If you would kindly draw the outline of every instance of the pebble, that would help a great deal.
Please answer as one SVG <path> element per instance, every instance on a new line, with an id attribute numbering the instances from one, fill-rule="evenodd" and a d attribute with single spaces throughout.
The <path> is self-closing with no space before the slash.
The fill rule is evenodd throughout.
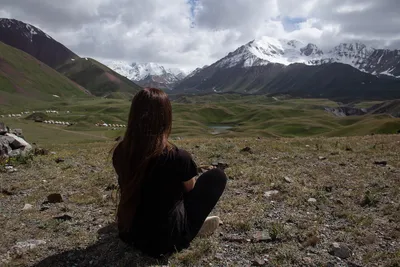
<path id="1" fill-rule="evenodd" d="M 284 180 L 288 183 L 292 183 L 293 181 L 293 180 L 286 176 L 285 175 Z"/>
<path id="2" fill-rule="evenodd" d="M 48 203 L 59 203 L 63 202 L 62 196 L 58 193 L 55 193 L 48 195 L 47 198 Z"/>
<path id="3" fill-rule="evenodd" d="M 350 257 L 352 253 L 350 249 L 347 245 L 343 244 L 340 244 L 336 242 L 333 242 L 329 251 L 329 254 L 334 255 L 332 256 L 338 257 L 342 259 L 346 259 Z"/>
<path id="4" fill-rule="evenodd" d="M 315 203 L 318 201 L 314 198 L 309 198 L 308 201 L 310 203 Z"/>
<path id="5" fill-rule="evenodd" d="M 265 266 L 266 264 L 265 260 L 260 258 L 255 258 L 252 262 L 252 266 Z"/>
<path id="6" fill-rule="evenodd" d="M 321 156 L 317 159 L 322 160 L 326 160 L 326 157 Z"/>
<path id="7" fill-rule="evenodd" d="M 264 231 L 258 231 L 260 232 L 256 232 L 253 236 L 253 241 L 256 242 L 267 242 L 272 241 L 272 239 L 268 232 Z"/>
<path id="8" fill-rule="evenodd" d="M 29 210 L 33 208 L 33 205 L 29 204 L 25 204 L 22 210 Z"/>
<path id="9" fill-rule="evenodd" d="M 277 190 L 273 190 L 269 191 L 266 191 L 264 194 L 265 197 L 270 197 L 279 193 L 279 191 Z"/>

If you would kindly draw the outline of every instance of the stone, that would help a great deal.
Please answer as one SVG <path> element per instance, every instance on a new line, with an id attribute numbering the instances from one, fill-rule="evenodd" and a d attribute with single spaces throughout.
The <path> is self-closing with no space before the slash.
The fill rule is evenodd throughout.
<path id="1" fill-rule="evenodd" d="M 212 165 L 214 167 L 224 170 L 230 166 L 226 163 L 224 162 L 213 162 Z"/>
<path id="2" fill-rule="evenodd" d="M 269 190 L 271 191 L 266 191 L 264 194 L 264 196 L 269 198 L 270 197 L 274 195 L 276 195 L 280 192 L 277 190 Z"/>
<path id="3" fill-rule="evenodd" d="M 22 210 L 31 210 L 33 207 L 33 205 L 29 204 L 25 204 Z"/>
<path id="4" fill-rule="evenodd" d="M 23 132 L 22 129 L 13 129 L 11 132 L 11 134 L 13 134 L 19 137 L 22 137 L 23 136 Z"/>
<path id="5" fill-rule="evenodd" d="M 293 180 L 286 176 L 284 178 L 285 182 L 290 183 L 294 182 L 293 181 Z"/>
<path id="6" fill-rule="evenodd" d="M 63 158 L 58 158 L 54 161 L 57 163 L 61 163 L 65 161 Z"/>
<path id="7" fill-rule="evenodd" d="M 272 241 L 272 239 L 269 233 L 265 231 L 259 231 L 254 234 L 253 235 L 253 242 L 268 242 Z"/>
<path id="8" fill-rule="evenodd" d="M 387 161 L 375 161 L 374 164 L 377 165 L 382 166 L 386 166 L 387 165 Z"/>
<path id="9" fill-rule="evenodd" d="M 322 160 L 326 160 L 326 157 L 321 156 L 317 158 L 322 161 Z"/>
<path id="10" fill-rule="evenodd" d="M 2 135 L 6 133 L 7 133 L 7 129 L 6 125 L 2 122 L 0 122 L 0 135 Z"/>
<path id="11" fill-rule="evenodd" d="M 46 241 L 42 240 L 34 240 L 33 239 L 29 240 L 20 242 L 17 242 L 15 246 L 14 246 L 11 248 L 21 251 L 19 252 L 26 251 L 27 251 L 35 248 L 40 245 L 46 244 Z"/>
<path id="12" fill-rule="evenodd" d="M 266 265 L 266 261 L 263 259 L 259 258 L 255 258 L 252 262 L 252 266 L 264 266 Z"/>
<path id="13" fill-rule="evenodd" d="M 62 196 L 58 193 L 55 193 L 48 195 L 47 198 L 48 203 L 59 203 L 63 202 Z"/>
<path id="14" fill-rule="evenodd" d="M 309 198 L 308 201 L 310 203 L 315 203 L 318 201 L 314 198 Z"/>
<path id="15" fill-rule="evenodd" d="M 347 245 L 334 242 L 335 243 L 332 243 L 331 247 L 329 250 L 329 254 L 334 255 L 332 256 L 338 257 L 342 259 L 346 259 L 350 257 L 351 257 L 352 253 L 350 249 Z"/>
<path id="16" fill-rule="evenodd" d="M 6 133 L 8 134 L 4 135 L 13 138 L 14 140 L 11 144 L 10 142 L 10 146 L 13 150 L 15 149 L 19 149 L 21 148 L 22 150 L 27 152 L 29 149 L 29 151 L 32 150 L 32 146 L 22 138 L 10 133 Z"/>
<path id="17" fill-rule="evenodd" d="M 66 221 L 72 220 L 72 216 L 71 216 L 67 214 L 63 214 L 63 215 L 53 217 L 53 219 L 59 220 Z"/>
<path id="18" fill-rule="evenodd" d="M 251 148 L 250 147 L 246 147 L 242 149 L 241 152 L 246 152 L 252 154 L 253 153 Z"/>

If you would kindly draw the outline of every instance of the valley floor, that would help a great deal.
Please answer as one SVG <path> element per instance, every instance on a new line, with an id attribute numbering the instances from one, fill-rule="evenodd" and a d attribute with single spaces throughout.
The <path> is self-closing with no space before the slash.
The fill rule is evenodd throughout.
<path id="1" fill-rule="evenodd" d="M 195 240 L 190 249 L 180 252 L 167 259 L 153 260 L 126 246 L 118 240 L 114 224 L 115 208 L 116 178 L 111 165 L 110 150 L 115 143 L 108 142 L 56 145 L 49 147 L 54 153 L 37 157 L 25 164 L 13 163 L 17 171 L 9 172 L 0 166 L 0 223 L 2 230 L 0 241 L 0 266 L 150 266 L 165 265 L 176 266 L 400 266 L 400 135 L 376 135 L 363 137 L 321 138 L 262 138 L 188 139 L 176 141 L 177 145 L 192 153 L 199 166 L 223 161 L 229 165 L 225 171 L 229 177 L 226 191 L 213 213 L 220 216 L 224 223 L 211 238 Z M 60 193 L 63 199 L 61 203 L 44 203 L 48 195 L 53 193 Z M 25 203 L 33 205 L 24 210 Z M 247 152 L 240 151 L 249 146 Z"/>

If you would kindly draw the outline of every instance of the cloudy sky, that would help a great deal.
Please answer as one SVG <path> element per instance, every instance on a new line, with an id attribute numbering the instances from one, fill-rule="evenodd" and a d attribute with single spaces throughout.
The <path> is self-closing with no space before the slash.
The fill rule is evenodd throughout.
<path id="1" fill-rule="evenodd" d="M 212 63 L 238 47 L 252 40 L 265 35 L 278 38 L 296 39 L 315 43 L 323 48 L 349 41 L 360 41 L 375 47 L 400 48 L 400 7 L 399 0 L 68 0 L 0 0 L 0 17 L 15 18 L 32 24 L 40 28 L 81 56 L 92 57 L 102 61 L 113 60 L 132 62 L 155 62 L 171 67 L 179 67 L 188 70 Z"/>

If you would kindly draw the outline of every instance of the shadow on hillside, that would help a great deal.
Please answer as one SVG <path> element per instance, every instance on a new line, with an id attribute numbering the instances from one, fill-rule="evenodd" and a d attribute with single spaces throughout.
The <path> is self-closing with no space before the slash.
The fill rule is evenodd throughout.
<path id="1" fill-rule="evenodd" d="M 62 266 L 141 266 L 168 265 L 168 258 L 159 259 L 155 259 L 147 256 L 138 251 L 133 248 L 128 246 L 119 240 L 116 224 L 111 224 L 102 228 L 98 232 L 98 241 L 94 244 L 84 249 L 76 249 L 64 252 L 54 255 L 48 257 L 36 264 L 35 267 Z"/>

